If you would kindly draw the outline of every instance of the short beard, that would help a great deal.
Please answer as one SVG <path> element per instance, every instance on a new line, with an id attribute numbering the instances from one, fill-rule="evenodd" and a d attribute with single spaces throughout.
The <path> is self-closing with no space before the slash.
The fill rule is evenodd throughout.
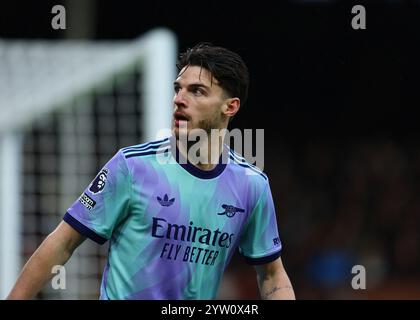
<path id="1" fill-rule="evenodd" d="M 199 128 L 203 130 L 210 136 L 213 129 L 220 129 L 220 124 L 222 121 L 221 116 L 219 115 L 215 115 L 214 118 L 210 119 L 203 120 L 199 121 L 198 125 L 198 129 Z"/>

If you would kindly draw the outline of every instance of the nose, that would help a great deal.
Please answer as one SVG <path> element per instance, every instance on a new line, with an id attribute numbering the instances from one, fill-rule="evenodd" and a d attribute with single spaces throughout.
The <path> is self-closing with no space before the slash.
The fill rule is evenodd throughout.
<path id="1" fill-rule="evenodd" d="M 181 105 L 185 106 L 186 104 L 185 96 L 183 90 L 181 89 L 176 92 L 175 93 L 173 100 L 175 105 L 179 106 Z"/>

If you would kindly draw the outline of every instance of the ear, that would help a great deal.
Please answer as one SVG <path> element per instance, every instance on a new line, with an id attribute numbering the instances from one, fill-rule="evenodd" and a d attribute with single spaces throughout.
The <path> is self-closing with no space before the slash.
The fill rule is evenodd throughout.
<path id="1" fill-rule="evenodd" d="M 223 114 L 228 117 L 232 117 L 239 111 L 240 107 L 240 99 L 236 97 L 234 98 L 230 98 L 226 99 L 225 105 L 223 109 Z"/>

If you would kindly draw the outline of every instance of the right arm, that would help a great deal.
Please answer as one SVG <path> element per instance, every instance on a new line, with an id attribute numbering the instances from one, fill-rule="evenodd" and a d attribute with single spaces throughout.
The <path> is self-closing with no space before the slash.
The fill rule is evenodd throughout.
<path id="1" fill-rule="evenodd" d="M 11 291 L 6 299 L 15 300 L 31 299 L 35 297 L 37 293 L 41 290 L 46 282 L 53 276 L 52 269 L 55 265 L 64 265 L 71 256 L 73 252 L 86 238 L 65 222 L 63 220 L 54 231 L 46 238 L 24 266 L 20 275 Z"/>

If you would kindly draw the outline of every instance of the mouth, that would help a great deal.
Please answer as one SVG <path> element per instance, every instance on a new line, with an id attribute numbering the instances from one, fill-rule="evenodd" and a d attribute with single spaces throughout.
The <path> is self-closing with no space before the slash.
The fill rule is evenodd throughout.
<path id="1" fill-rule="evenodd" d="M 175 112 L 174 114 L 174 118 L 175 124 L 178 128 L 180 123 L 181 122 L 188 122 L 190 120 L 188 116 L 180 112 Z"/>

